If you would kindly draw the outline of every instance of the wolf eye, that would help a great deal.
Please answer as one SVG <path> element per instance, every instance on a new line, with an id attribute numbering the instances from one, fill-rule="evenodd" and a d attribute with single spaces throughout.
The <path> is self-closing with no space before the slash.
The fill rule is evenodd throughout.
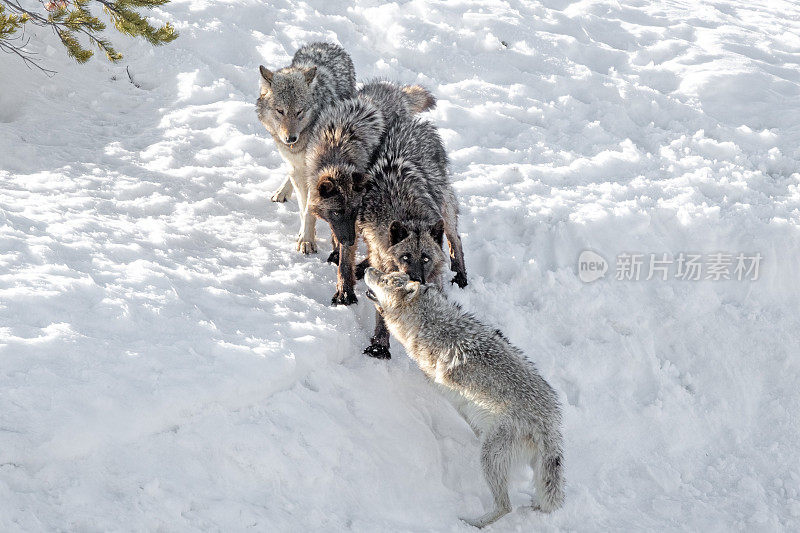
<path id="1" fill-rule="evenodd" d="M 284 110 L 276 108 L 275 110 L 279 115 L 283 116 L 285 114 Z"/>
<path id="2" fill-rule="evenodd" d="M 305 110 L 300 110 L 296 112 L 296 117 L 299 118 L 303 115 L 304 111 Z"/>
<path id="3" fill-rule="evenodd" d="M 342 212 L 337 210 L 333 211 L 331 211 L 331 216 L 334 218 L 338 218 L 341 216 Z"/>
<path id="4" fill-rule="evenodd" d="M 410 260 L 410 256 L 407 254 L 404 255 L 400 257 L 403 261 L 408 262 Z"/>
<path id="5" fill-rule="evenodd" d="M 428 256 L 423 256 L 422 258 L 423 262 L 427 263 L 428 261 L 429 263 L 430 259 Z"/>

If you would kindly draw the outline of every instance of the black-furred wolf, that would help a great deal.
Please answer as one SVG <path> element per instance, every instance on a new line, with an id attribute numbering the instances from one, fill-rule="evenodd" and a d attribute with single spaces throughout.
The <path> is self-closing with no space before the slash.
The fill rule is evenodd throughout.
<path id="1" fill-rule="evenodd" d="M 369 264 L 385 272 L 400 271 L 409 275 L 411 279 L 425 283 L 433 283 L 440 287 L 446 258 L 442 249 L 443 236 L 447 237 L 450 253 L 450 267 L 456 274 L 452 281 L 462 287 L 468 285 L 461 241 L 458 231 L 458 206 L 454 191 L 449 181 L 448 161 L 442 141 L 435 127 L 430 123 L 415 117 L 399 117 L 389 127 L 368 173 L 370 187 L 364 195 L 359 215 L 358 227 L 367 245 Z M 375 333 L 365 353 L 376 358 L 389 358 L 389 336 L 380 313 L 376 313 Z"/>
<path id="2" fill-rule="evenodd" d="M 403 344 L 408 354 L 449 399 L 478 435 L 482 437 L 481 462 L 485 478 L 492 492 L 495 508 L 480 517 L 463 520 L 476 527 L 487 526 L 511 510 L 508 488 L 509 467 L 518 459 L 526 461 L 534 468 L 538 509 L 547 512 L 560 508 L 564 499 L 563 463 L 560 408 L 556 393 L 539 374 L 534 366 L 500 331 L 483 324 L 452 302 L 434 285 L 424 285 L 412 281 L 403 273 L 386 274 L 369 267 L 365 274 L 368 296 L 380 309 L 392 334 Z"/>
<path id="3" fill-rule="evenodd" d="M 339 264 L 337 290 L 332 300 L 334 304 L 348 305 L 357 301 L 354 289 L 355 280 L 356 222 L 364 193 L 370 184 L 366 173 L 388 125 L 400 117 L 406 117 L 435 107 L 435 98 L 421 86 L 401 86 L 385 81 L 373 81 L 365 84 L 358 92 L 356 97 L 338 103 L 326 109 L 319 119 L 308 148 L 307 169 L 311 186 L 307 209 L 330 224 L 334 249 L 328 260 Z"/>
<path id="4" fill-rule="evenodd" d="M 328 107 L 341 100 L 351 98 L 355 93 L 355 72 L 351 58 L 340 46 L 327 43 L 312 43 L 302 47 L 295 53 L 291 65 L 273 72 L 260 65 L 260 96 L 257 101 L 256 108 L 259 119 L 274 139 L 281 155 L 292 166 L 289 175 L 272 197 L 272 201 L 283 202 L 290 196 L 293 186 L 300 209 L 301 227 L 297 242 L 297 250 L 306 254 L 316 252 L 315 233 L 315 217 L 307 209 L 310 185 L 306 171 L 306 149 L 319 115 Z"/>

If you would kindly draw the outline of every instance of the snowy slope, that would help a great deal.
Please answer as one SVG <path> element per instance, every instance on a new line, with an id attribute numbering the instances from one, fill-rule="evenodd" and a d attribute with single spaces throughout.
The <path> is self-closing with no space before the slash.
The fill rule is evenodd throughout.
<path id="1" fill-rule="evenodd" d="M 490 528 L 494 531 L 787 531 L 800 529 L 800 329 L 797 267 L 800 259 L 800 8 L 793 2 L 553 0 L 508 3 L 497 0 L 408 3 L 174 0 L 154 17 L 174 22 L 182 36 L 162 49 L 117 37 L 123 64 L 72 65 L 48 32 L 35 32 L 31 44 L 59 74 L 51 80 L 0 53 L 0 530 L 469 531 L 456 516 L 478 514 L 491 503 L 478 466 L 478 442 L 452 408 L 432 390 L 395 342 L 389 363 L 363 357 L 374 314 L 365 298 L 350 308 L 330 308 L 336 271 L 320 255 L 305 257 L 294 252 L 297 203 L 273 204 L 268 198 L 288 170 L 254 115 L 258 64 L 281 67 L 301 43 L 321 39 L 339 42 L 351 52 L 360 79 L 376 76 L 428 85 L 440 100 L 430 117 L 440 127 L 451 155 L 470 285 L 450 295 L 499 328 L 524 350 L 558 391 L 565 408 L 567 504 L 551 516 L 530 511 L 530 472 L 517 473 L 512 494 L 515 511 Z M 616 281 L 613 260 L 620 253 L 720 252 L 763 254 L 758 281 Z M 577 257 L 590 248 L 612 263 L 605 278 L 587 285 L 576 276 Z M 320 224 L 318 245 L 326 251 L 328 230 Z"/>

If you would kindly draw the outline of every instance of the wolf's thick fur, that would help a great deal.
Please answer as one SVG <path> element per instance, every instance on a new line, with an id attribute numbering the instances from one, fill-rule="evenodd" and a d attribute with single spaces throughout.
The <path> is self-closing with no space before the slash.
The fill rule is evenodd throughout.
<path id="1" fill-rule="evenodd" d="M 454 191 L 448 179 L 448 161 L 442 141 L 433 125 L 414 117 L 399 117 L 389 128 L 368 172 L 370 188 L 364 195 L 358 221 L 359 229 L 367 244 L 369 264 L 384 271 L 403 271 L 418 281 L 431 282 L 441 287 L 445 258 L 442 248 L 442 235 L 447 237 L 450 250 L 450 267 L 457 275 L 451 280 L 463 288 L 467 283 L 462 247 L 457 226 L 458 206 Z M 388 333 L 379 312 L 376 316 L 376 326 L 371 346 L 364 352 L 374 357 L 390 358 Z"/>
<path id="2" fill-rule="evenodd" d="M 308 148 L 307 169 L 311 186 L 309 197 L 308 210 L 331 225 L 334 248 L 329 260 L 339 263 L 337 289 L 332 300 L 334 304 L 348 305 L 357 301 L 354 290 L 355 278 L 354 262 L 356 245 L 356 221 L 367 182 L 366 172 L 388 125 L 397 119 L 432 108 L 436 99 L 421 86 L 401 86 L 383 81 L 373 81 L 364 85 L 354 98 L 337 103 L 324 111 L 319 119 Z"/>
<path id="3" fill-rule="evenodd" d="M 428 110 L 434 108 L 436 104 L 436 100 L 430 92 L 422 86 L 416 85 L 409 86 L 404 86 L 402 90 L 412 113 L 420 113 Z"/>
<path id="4" fill-rule="evenodd" d="M 428 377 L 437 384 L 475 431 L 482 436 L 481 461 L 484 475 L 493 495 L 495 508 L 478 518 L 463 520 L 477 527 L 486 526 L 510 511 L 511 507 L 507 488 L 509 468 L 518 458 L 527 461 L 533 468 L 539 509 L 548 513 L 560 507 L 564 500 L 563 464 L 560 408 L 556 393 L 538 373 L 534 365 L 497 330 L 483 324 L 449 300 L 434 285 L 420 285 L 401 273 L 385 274 L 371 267 L 365 272 L 365 281 L 369 289 L 367 294 L 381 309 L 389 329 Z"/>
<path id="5" fill-rule="evenodd" d="M 261 65 L 261 89 L 256 108 L 259 119 L 274 139 L 280 153 L 292 168 L 287 178 L 272 197 L 272 201 L 281 202 L 286 200 L 294 189 L 300 209 L 301 227 L 297 243 L 297 250 L 306 253 L 316 252 L 315 233 L 315 218 L 307 209 L 310 185 L 306 170 L 306 152 L 309 140 L 320 115 L 326 108 L 341 100 L 353 97 L 355 90 L 355 72 L 351 58 L 340 46 L 327 43 L 312 43 L 302 47 L 295 53 L 291 65 L 273 73 Z"/>

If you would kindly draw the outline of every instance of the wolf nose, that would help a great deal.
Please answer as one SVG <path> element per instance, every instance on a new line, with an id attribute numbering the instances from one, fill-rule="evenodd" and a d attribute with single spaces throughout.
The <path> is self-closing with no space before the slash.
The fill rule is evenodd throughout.
<path id="1" fill-rule="evenodd" d="M 297 136 L 295 135 L 288 135 L 286 138 L 286 143 L 288 144 L 292 144 L 296 142 L 297 140 Z"/>

